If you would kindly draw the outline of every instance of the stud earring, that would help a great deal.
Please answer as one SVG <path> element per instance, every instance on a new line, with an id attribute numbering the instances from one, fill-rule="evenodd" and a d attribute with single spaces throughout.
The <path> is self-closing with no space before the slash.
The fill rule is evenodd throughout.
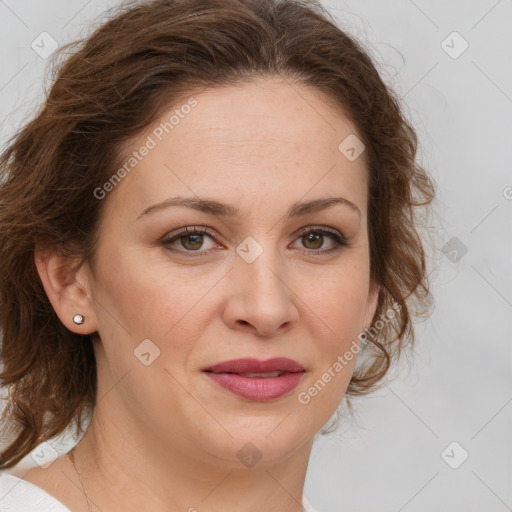
<path id="1" fill-rule="evenodd" d="M 83 316 L 79 314 L 75 314 L 73 318 L 73 322 L 78 325 L 80 325 L 84 323 L 84 318 Z"/>

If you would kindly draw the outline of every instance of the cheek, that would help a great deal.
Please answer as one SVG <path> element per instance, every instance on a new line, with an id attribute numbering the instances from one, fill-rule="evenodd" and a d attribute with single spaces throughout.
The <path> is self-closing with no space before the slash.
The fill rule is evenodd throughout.
<path id="1" fill-rule="evenodd" d="M 362 330 L 367 304 L 369 280 L 369 270 L 363 253 L 349 262 L 349 257 L 327 275 L 320 276 L 320 271 L 314 280 L 311 275 L 303 283 L 300 297 L 307 297 L 306 306 L 302 311 L 309 319 L 309 330 L 315 355 L 311 378 L 308 384 L 298 397 L 300 404 L 310 404 L 321 412 L 320 417 L 330 416 L 341 401 L 352 378 L 360 348 L 359 336 Z"/>
<path id="2" fill-rule="evenodd" d="M 211 271 L 206 271 L 200 267 L 181 268 L 166 258 L 164 253 L 157 250 L 152 251 L 132 250 L 121 251 L 114 248 L 101 264 L 101 284 L 98 288 L 98 301 L 108 307 L 107 315 L 100 307 L 103 321 L 117 328 L 121 325 L 132 340 L 154 339 L 159 346 L 166 340 L 178 337 L 185 339 L 202 328 L 201 322 L 204 315 L 199 314 L 203 300 L 225 273 L 225 269 L 211 266 Z"/>
<path id="3" fill-rule="evenodd" d="M 209 284 L 195 276 L 180 272 L 161 257 L 153 258 L 143 251 L 123 250 L 109 247 L 109 254 L 98 252 L 99 270 L 95 292 L 97 300 L 100 332 L 104 353 L 99 364 L 105 366 L 97 372 L 106 375 L 111 374 L 116 382 L 123 379 L 124 385 L 120 391 L 130 407 L 141 406 L 133 412 L 139 415 L 141 410 L 160 410 L 163 401 L 175 405 L 180 395 L 180 387 L 177 382 L 182 380 L 186 369 L 184 362 L 195 345 L 190 341 L 197 338 L 205 329 L 201 325 L 200 305 L 206 291 L 213 286 L 215 279 Z"/>
<path id="4" fill-rule="evenodd" d="M 316 275 L 308 272 L 307 277 L 297 282 L 302 283 L 297 294 L 311 310 L 310 314 L 316 317 L 321 332 L 325 333 L 327 343 L 336 347 L 358 335 L 362 329 L 367 306 L 369 286 L 369 269 L 366 264 L 367 263 L 363 254 L 353 259 L 358 261 L 340 260 L 340 264 L 328 271 L 317 270 Z"/>

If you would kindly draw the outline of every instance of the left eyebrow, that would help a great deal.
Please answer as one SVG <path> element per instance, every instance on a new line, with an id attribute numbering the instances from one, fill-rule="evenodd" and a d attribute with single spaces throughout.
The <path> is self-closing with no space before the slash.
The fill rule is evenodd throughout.
<path id="1" fill-rule="evenodd" d="M 361 217 L 361 213 L 358 207 L 354 203 L 343 197 L 335 197 L 331 198 L 324 198 L 313 200 L 306 202 L 298 202 L 293 204 L 287 213 L 286 218 L 288 219 L 323 210 L 335 205 L 339 204 L 348 206 Z"/>
<path id="2" fill-rule="evenodd" d="M 235 216 L 239 214 L 239 210 L 235 207 L 215 200 L 195 197 L 181 197 L 177 196 L 163 201 L 147 208 L 136 218 L 138 219 L 152 211 L 175 206 L 184 206 L 209 214 L 223 216 Z M 348 206 L 361 217 L 361 213 L 358 207 L 354 203 L 343 197 L 333 197 L 329 198 L 322 198 L 304 202 L 296 202 L 291 206 L 286 214 L 286 219 L 289 219 L 323 210 L 339 204 Z"/>

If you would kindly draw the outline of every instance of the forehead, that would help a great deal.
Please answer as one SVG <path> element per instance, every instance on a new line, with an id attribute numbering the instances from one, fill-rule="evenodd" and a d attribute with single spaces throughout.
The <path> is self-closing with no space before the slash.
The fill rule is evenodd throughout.
<path id="1" fill-rule="evenodd" d="M 357 129 L 341 111 L 341 107 L 335 110 L 333 101 L 318 90 L 308 86 L 296 84 L 281 78 L 259 78 L 235 86 L 210 88 L 193 96 L 197 104 L 165 138 L 171 139 L 177 135 L 188 136 L 192 134 L 206 142 L 216 142 L 222 145 L 241 143 L 245 145 L 255 145 L 262 144 L 279 147 L 284 144 L 297 143 L 297 150 L 306 149 L 314 152 L 316 146 L 319 153 L 330 147 L 330 153 L 336 153 L 339 142 L 348 135 L 357 133 Z M 161 116 L 161 120 L 170 119 L 169 113 L 184 106 L 189 97 L 184 99 Z M 201 144 L 198 149 L 208 149 L 208 144 Z"/>
<path id="2" fill-rule="evenodd" d="M 250 198 L 255 204 L 258 200 L 274 202 L 289 196 L 296 200 L 304 196 L 341 192 L 360 205 L 361 210 L 366 210 L 366 195 L 367 173 L 364 155 L 351 162 L 340 149 L 340 144 L 349 137 L 357 136 L 356 127 L 317 90 L 277 78 L 262 78 L 234 86 L 211 88 L 184 98 L 163 112 L 159 118 L 138 137 L 125 145 L 125 160 L 135 151 L 145 145 L 152 147 L 130 172 L 114 195 L 124 196 L 134 207 L 141 208 L 149 201 L 159 201 L 170 195 L 214 195 L 227 202 L 233 202 L 233 196 Z"/>

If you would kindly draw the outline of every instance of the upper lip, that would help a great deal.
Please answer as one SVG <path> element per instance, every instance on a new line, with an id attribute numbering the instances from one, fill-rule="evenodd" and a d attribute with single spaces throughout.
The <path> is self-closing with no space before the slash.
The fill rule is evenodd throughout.
<path id="1" fill-rule="evenodd" d="M 260 360 L 252 358 L 245 358 L 226 361 L 204 368 L 203 371 L 210 371 L 216 373 L 267 373 L 276 371 L 289 372 L 301 372 L 305 370 L 301 364 L 294 360 L 282 357 L 281 357 L 264 360 Z"/>

